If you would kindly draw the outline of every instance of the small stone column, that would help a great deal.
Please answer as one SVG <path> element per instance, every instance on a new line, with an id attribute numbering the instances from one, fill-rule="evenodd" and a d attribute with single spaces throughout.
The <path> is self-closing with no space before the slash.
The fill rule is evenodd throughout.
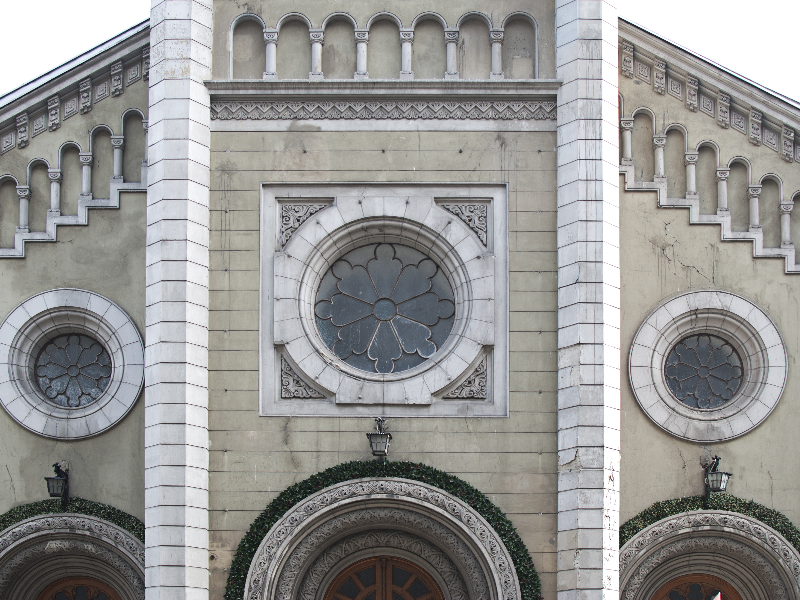
<path id="1" fill-rule="evenodd" d="M 759 184 L 758 186 L 748 186 L 747 194 L 749 201 L 750 223 L 749 231 L 757 231 L 761 230 L 759 215 L 759 198 L 762 188 Z"/>
<path id="2" fill-rule="evenodd" d="M 29 186 L 17 186 L 16 189 L 19 199 L 19 225 L 16 229 L 16 233 L 29 233 L 29 206 L 31 194 L 31 190 Z"/>
<path id="3" fill-rule="evenodd" d="M 412 50 L 414 34 L 413 30 L 404 28 L 400 30 L 401 50 L 401 69 L 399 75 L 399 79 L 404 80 L 409 80 L 415 78 L 412 69 Z"/>
<path id="4" fill-rule="evenodd" d="M 321 29 L 310 29 L 311 51 L 311 71 L 309 75 L 309 79 L 314 80 L 322 80 L 324 77 L 322 70 L 322 48 L 324 41 L 324 31 Z"/>
<path id="5" fill-rule="evenodd" d="M 699 156 L 699 152 L 686 152 L 684 162 L 686 169 L 686 190 L 687 198 L 690 196 L 697 196 L 696 175 L 696 167 Z"/>
<path id="6" fill-rule="evenodd" d="M 730 173 L 730 169 L 718 169 L 716 172 L 716 176 L 718 188 L 718 201 L 717 216 L 723 216 L 729 214 L 727 199 L 727 183 Z"/>
<path id="7" fill-rule="evenodd" d="M 144 141 L 145 145 L 144 148 L 144 152 L 143 165 L 146 165 L 148 162 L 148 139 L 147 141 L 148 133 L 148 120 L 143 120 L 142 123 L 144 131 L 144 137 L 145 135 Z"/>
<path id="8" fill-rule="evenodd" d="M 123 177 L 123 162 L 124 140 L 124 136 L 111 136 L 111 143 L 113 151 L 113 179 L 122 181 Z"/>
<path id="9" fill-rule="evenodd" d="M 664 151 L 667 139 L 666 136 L 653 136 L 653 143 L 655 162 L 655 178 L 665 179 L 665 166 Z"/>
<path id="10" fill-rule="evenodd" d="M 622 132 L 622 155 L 621 166 L 633 166 L 632 151 L 632 131 L 634 120 L 632 119 L 623 119 L 620 121 L 620 125 Z"/>
<path id="11" fill-rule="evenodd" d="M 502 46 L 504 35 L 504 29 L 493 29 L 490 30 L 492 65 L 490 79 L 495 80 L 504 79 L 504 74 L 502 70 Z"/>
<path id="12" fill-rule="evenodd" d="M 457 70 L 457 44 L 459 37 L 459 29 L 449 28 L 444 31 L 446 46 L 446 67 L 445 80 L 455 80 L 459 79 L 459 74 Z"/>
<path id="13" fill-rule="evenodd" d="M 265 71 L 263 75 L 263 79 L 268 80 L 277 80 L 278 78 L 276 70 L 277 58 L 278 29 L 264 29 L 264 36 L 266 51 Z"/>
<path id="14" fill-rule="evenodd" d="M 793 209 L 793 202 L 786 203 L 781 203 L 779 208 L 780 212 L 781 230 L 781 248 L 794 248 L 791 238 L 791 233 L 790 229 L 791 225 L 791 213 Z"/>
<path id="15" fill-rule="evenodd" d="M 48 212 L 54 216 L 60 216 L 61 213 L 60 208 L 60 196 L 62 177 L 62 173 L 60 169 L 48 169 L 48 177 L 50 181 L 50 208 Z"/>
<path id="16" fill-rule="evenodd" d="M 370 78 L 367 69 L 367 49 L 369 38 L 369 31 L 366 29 L 355 29 L 355 35 L 357 50 L 357 63 L 356 72 L 354 75 L 354 79 L 359 80 L 364 80 Z"/>
<path id="17" fill-rule="evenodd" d="M 79 153 L 79 160 L 82 166 L 82 187 L 81 196 L 91 197 L 91 176 L 93 157 L 91 153 Z"/>

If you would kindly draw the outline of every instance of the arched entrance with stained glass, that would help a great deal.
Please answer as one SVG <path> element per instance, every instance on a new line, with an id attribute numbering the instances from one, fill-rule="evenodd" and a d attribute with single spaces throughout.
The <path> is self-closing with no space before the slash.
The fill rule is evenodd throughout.
<path id="1" fill-rule="evenodd" d="M 99 580 L 88 577 L 67 577 L 54 582 L 46 588 L 38 595 L 36 600 L 121 600 L 121 596 L 109 585 Z"/>
<path id="2" fill-rule="evenodd" d="M 691 574 L 676 578 L 662 586 L 651 599 L 654 600 L 742 600 L 741 595 L 727 582 L 721 578 L 704 574 Z"/>
<path id="3" fill-rule="evenodd" d="M 334 580 L 325 594 L 325 600 L 445 600 L 442 592 L 434 579 L 419 566 L 407 560 L 388 556 L 380 556 L 360 561 L 344 569 Z"/>

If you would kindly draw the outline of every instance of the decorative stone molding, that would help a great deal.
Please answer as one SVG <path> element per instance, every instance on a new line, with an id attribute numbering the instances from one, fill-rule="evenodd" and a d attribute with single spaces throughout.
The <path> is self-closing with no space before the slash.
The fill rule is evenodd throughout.
<path id="1" fill-rule="evenodd" d="M 110 92 L 111 96 L 116 97 L 123 94 L 123 66 L 121 61 L 118 61 L 111 66 L 111 75 Z"/>
<path id="2" fill-rule="evenodd" d="M 787 162 L 793 162 L 794 154 L 794 144 L 795 134 L 794 130 L 786 126 L 782 127 L 782 158 Z"/>
<path id="3" fill-rule="evenodd" d="M 144 574 L 145 554 L 143 544 L 128 532 L 104 520 L 80 514 L 59 514 L 34 517 L 13 525 L 0 533 L 0 597 L 29 597 L 35 590 L 23 589 L 32 583 L 41 587 L 44 578 L 58 579 L 65 570 L 70 570 L 73 557 L 84 556 L 91 558 L 91 569 L 100 574 L 105 573 L 118 582 L 120 578 L 127 589 L 119 590 L 125 598 L 144 599 Z M 59 570 L 46 569 L 41 573 L 36 573 L 43 563 L 57 559 L 60 566 Z"/>
<path id="4" fill-rule="evenodd" d="M 142 58 L 143 64 L 142 63 L 143 80 L 149 80 L 150 60 L 150 48 L 148 44 L 142 51 Z"/>
<path id="5" fill-rule="evenodd" d="M 730 97 L 727 93 L 720 91 L 718 95 L 718 113 L 717 117 L 718 123 L 721 127 L 726 128 L 730 127 Z"/>
<path id="6" fill-rule="evenodd" d="M 754 109 L 751 109 L 750 114 L 749 139 L 751 143 L 757 146 L 761 144 L 762 135 L 761 131 L 762 127 L 762 113 Z"/>
<path id="7" fill-rule="evenodd" d="M 28 128 L 29 120 L 27 114 L 24 113 L 16 117 L 17 139 L 17 147 L 21 149 L 29 145 L 29 135 Z"/>
<path id="8" fill-rule="evenodd" d="M 398 530 L 371 530 L 350 536 L 324 550 L 308 569 L 302 581 L 297 598 L 301 600 L 315 600 L 320 591 L 326 588 L 330 575 L 340 571 L 343 563 L 351 563 L 366 552 L 372 554 L 379 552 L 392 554 L 400 551 L 413 557 L 416 562 L 423 562 L 432 567 L 427 570 L 443 582 L 451 600 L 469 600 L 470 597 L 460 572 L 448 555 L 433 544 L 423 538 Z"/>
<path id="9" fill-rule="evenodd" d="M 454 28 L 448 28 L 444 30 L 445 40 L 446 43 L 457 43 L 459 39 L 459 30 Z"/>
<path id="10" fill-rule="evenodd" d="M 144 383 L 144 347 L 136 326 L 127 314 L 113 302 L 93 292 L 66 288 L 41 293 L 26 300 L 11 312 L 0 326 L 0 371 L 8 374 L 7 380 L 0 384 L 0 403 L 9 415 L 25 428 L 42 436 L 63 440 L 79 439 L 96 435 L 114 426 L 130 411 L 140 394 Z M 91 403 L 72 408 L 57 404 L 46 397 L 33 377 L 34 363 L 45 345 L 55 337 L 73 333 L 95 339 L 104 347 L 111 360 L 111 373 L 104 391 Z"/>
<path id="11" fill-rule="evenodd" d="M 106 80 L 99 83 L 94 86 L 94 103 L 97 103 L 110 96 L 111 90 L 110 81 Z"/>
<path id="12" fill-rule="evenodd" d="M 651 73 L 651 67 L 647 64 L 636 60 L 636 77 L 649 84 L 651 81 L 650 77 Z"/>
<path id="13" fill-rule="evenodd" d="M 692 165 L 696 165 L 698 161 L 699 157 L 699 152 L 686 152 L 684 155 L 684 166 Z"/>
<path id="14" fill-rule="evenodd" d="M 709 290 L 685 293 L 665 302 L 647 317 L 635 335 L 629 354 L 629 376 L 634 395 L 642 410 L 655 424 L 676 437 L 697 442 L 717 442 L 736 438 L 755 428 L 766 419 L 777 404 L 786 383 L 788 358 L 786 349 L 777 328 L 762 310 L 744 298 L 727 292 Z M 742 360 L 741 383 L 732 398 L 716 409 L 693 409 L 676 398 L 668 388 L 664 374 L 666 358 L 674 346 L 684 337 L 705 333 L 721 337 L 735 349 Z"/>
<path id="15" fill-rule="evenodd" d="M 60 99 L 57 95 L 48 99 L 47 105 L 48 115 L 48 128 L 51 132 L 57 130 L 60 126 Z"/>
<path id="16" fill-rule="evenodd" d="M 719 169 L 717 170 L 716 171 L 716 181 L 718 182 L 723 181 L 727 181 L 730 175 L 730 170 L 728 169 Z"/>
<path id="17" fill-rule="evenodd" d="M 292 210 L 280 226 L 274 218 L 262 222 L 261 265 L 261 315 L 273 320 L 261 324 L 261 415 L 372 415 L 374 404 L 382 404 L 388 416 L 506 415 L 508 403 L 506 353 L 507 341 L 507 268 L 507 234 L 506 189 L 498 186 L 422 185 L 335 185 L 325 186 L 264 185 L 262 215 L 282 215 L 281 198 L 292 206 L 315 204 L 328 197 L 333 202 L 297 224 Z M 335 353 L 317 325 L 317 292 L 332 264 L 350 251 L 375 243 L 403 245 L 431 260 L 452 291 L 455 312 L 440 317 L 454 320 L 429 351 L 424 360 L 400 368 L 365 370 Z M 441 396 L 475 369 L 486 347 L 494 347 L 496 359 L 487 365 L 487 400 L 472 397 L 443 400 Z M 325 397 L 321 398 L 282 398 L 280 356 L 284 355 L 297 376 Z M 443 208 L 443 204 L 465 205 L 482 204 L 486 207 L 486 240 L 481 240 L 469 223 Z M 284 246 L 280 246 L 290 228 L 294 229 Z"/>
<path id="18" fill-rule="evenodd" d="M 399 30 L 399 34 L 401 42 L 409 43 L 413 44 L 414 38 L 414 33 L 413 29 L 404 29 Z"/>
<path id="19" fill-rule="evenodd" d="M 487 246 L 487 231 L 488 227 L 487 216 L 488 212 L 486 203 L 474 204 L 460 204 L 441 204 L 442 207 L 458 217 L 472 229 L 478 237 L 483 245 Z"/>
<path id="20" fill-rule="evenodd" d="M 48 169 L 48 175 L 49 181 L 54 182 L 62 182 L 62 171 L 59 169 Z"/>
<path id="21" fill-rule="evenodd" d="M 46 112 L 44 112 L 32 118 L 31 132 L 33 137 L 35 137 L 47 130 L 47 120 L 48 116 Z"/>
<path id="22" fill-rule="evenodd" d="M 372 478 L 341 483 L 327 488 L 303 500 L 276 522 L 264 538 L 255 554 L 248 572 L 244 598 L 248 600 L 263 600 L 269 598 L 291 598 L 299 575 L 309 557 L 314 556 L 327 540 L 337 540 L 336 533 L 343 531 L 348 533 L 364 522 L 367 528 L 375 528 L 374 523 L 387 524 L 406 523 L 405 530 L 452 548 L 462 546 L 475 556 L 486 585 L 486 593 L 474 597 L 495 600 L 516 600 L 520 598 L 520 589 L 513 563 L 501 539 L 481 516 L 463 502 L 440 489 L 419 482 L 394 478 Z M 462 569 L 462 576 L 475 587 L 475 569 L 467 568 L 468 576 Z M 468 554 L 457 550 L 449 555 L 463 564 Z M 442 529 L 438 538 L 434 532 Z"/>
<path id="23" fill-rule="evenodd" d="M 324 44 L 324 30 L 320 29 L 311 29 L 309 31 L 310 39 L 311 43 L 317 43 Z"/>
<path id="24" fill-rule="evenodd" d="M 624 39 L 620 41 L 620 45 L 622 57 L 621 64 L 621 71 L 624 76 L 630 78 L 634 78 L 634 45 L 630 42 Z"/>
<path id="25" fill-rule="evenodd" d="M 92 110 L 92 83 L 90 79 L 82 80 L 79 85 L 80 111 L 81 114 L 86 114 Z"/>
<path id="26" fill-rule="evenodd" d="M 700 96 L 700 103 L 699 107 L 700 111 L 704 113 L 713 118 L 716 116 L 715 111 L 715 100 L 701 93 Z"/>
<path id="27" fill-rule="evenodd" d="M 665 95 L 666 62 L 658 58 L 654 61 L 653 76 L 653 84 L 655 92 L 661 95 Z"/>
<path id="28" fill-rule="evenodd" d="M 669 579 L 701 569 L 729 580 L 731 576 L 736 578 L 743 596 L 760 600 L 770 598 L 793 600 L 800 598 L 800 554 L 781 534 L 763 523 L 745 515 L 723 511 L 697 511 L 668 517 L 644 529 L 628 541 L 620 550 L 620 581 L 621 597 L 627 600 L 650 598 L 655 591 Z"/>
<path id="29" fill-rule="evenodd" d="M 356 101 L 352 100 L 332 101 L 309 101 L 304 100 L 296 102 L 280 101 L 248 102 L 236 101 L 216 101 L 211 103 L 211 120 L 258 120 L 383 119 L 401 119 L 508 120 L 556 120 L 556 103 L 548 101 L 450 101 L 408 100 Z"/>
<path id="30" fill-rule="evenodd" d="M 762 140 L 764 145 L 777 152 L 780 152 L 779 145 L 779 133 L 769 127 L 764 126 L 766 127 L 762 127 Z"/>
<path id="31" fill-rule="evenodd" d="M 476 369 L 459 385 L 444 395 L 443 398 L 456 398 L 487 399 L 487 360 L 484 356 Z"/>
<path id="32" fill-rule="evenodd" d="M 747 135 L 747 120 L 745 116 L 735 111 L 731 111 L 730 116 L 730 124 L 732 128 L 736 130 L 745 135 Z"/>
<path id="33" fill-rule="evenodd" d="M 325 397 L 310 386 L 297 374 L 285 358 L 281 357 L 281 398 L 313 398 L 324 399 Z"/>
<path id="34" fill-rule="evenodd" d="M 698 112 L 698 94 L 699 82 L 697 78 L 691 75 L 687 76 L 686 107 L 693 112 Z"/>
<path id="35" fill-rule="evenodd" d="M 142 78 L 141 64 L 137 62 L 127 67 L 126 72 L 125 81 L 125 85 L 129 86 Z"/>
<path id="36" fill-rule="evenodd" d="M 668 86 L 667 90 L 669 94 L 678 99 L 683 101 L 683 83 L 680 81 L 669 76 L 668 81 Z"/>
<path id="37" fill-rule="evenodd" d="M 667 136 L 663 135 L 654 135 L 653 138 L 653 149 L 661 148 L 665 148 L 667 139 Z"/>
<path id="38" fill-rule="evenodd" d="M 0 154 L 4 154 L 11 150 L 15 147 L 15 130 L 11 130 L 4 133 L 0 137 Z"/>
<path id="39" fill-rule="evenodd" d="M 369 29 L 356 29 L 354 32 L 356 42 L 359 43 L 365 43 L 365 44 L 369 42 Z"/>
<path id="40" fill-rule="evenodd" d="M 300 204 L 281 203 L 279 244 L 282 249 L 285 246 L 299 227 L 310 217 L 330 205 L 328 204 L 314 204 L 310 203 Z"/>

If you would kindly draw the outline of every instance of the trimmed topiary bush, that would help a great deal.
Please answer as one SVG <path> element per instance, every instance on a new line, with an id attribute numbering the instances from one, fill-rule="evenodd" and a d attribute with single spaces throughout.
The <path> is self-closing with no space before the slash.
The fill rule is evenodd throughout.
<path id="1" fill-rule="evenodd" d="M 754 518 L 777 531 L 787 539 L 796 549 L 800 552 L 800 530 L 786 516 L 779 512 L 752 501 L 745 500 L 728 494 L 713 494 L 707 502 L 706 496 L 696 496 L 664 501 L 656 503 L 625 523 L 620 529 L 619 543 L 621 547 L 640 531 L 649 526 L 667 517 L 687 512 L 699 510 L 721 510 L 733 512 Z"/>
<path id="2" fill-rule="evenodd" d="M 396 477 L 422 482 L 438 488 L 460 499 L 474 509 L 492 526 L 504 543 L 513 561 L 520 583 L 522 600 L 538 600 L 541 596 L 541 584 L 529 553 L 509 519 L 490 501 L 474 487 L 462 480 L 445 472 L 420 464 L 408 462 L 387 462 L 382 464 L 378 461 L 354 462 L 337 465 L 289 487 L 277 496 L 255 520 L 239 544 L 231 565 L 224 599 L 229 600 L 242 600 L 248 571 L 259 545 L 270 529 L 283 515 L 300 501 L 329 486 L 351 480 L 373 477 Z"/>
<path id="3" fill-rule="evenodd" d="M 129 532 L 140 541 L 144 542 L 144 526 L 143 522 L 131 515 L 111 506 L 79 498 L 69 498 L 66 510 L 62 509 L 60 497 L 32 503 L 13 508 L 0 516 L 0 531 L 28 518 L 45 515 L 71 513 L 81 514 L 105 520 Z"/>

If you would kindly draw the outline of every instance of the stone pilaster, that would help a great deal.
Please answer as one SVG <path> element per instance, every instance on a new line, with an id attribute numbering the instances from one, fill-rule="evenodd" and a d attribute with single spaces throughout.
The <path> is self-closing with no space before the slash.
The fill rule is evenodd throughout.
<path id="1" fill-rule="evenodd" d="M 619 198 L 618 181 L 618 38 L 616 9 L 603 0 L 556 0 L 556 53 L 557 75 L 564 82 L 558 93 L 558 340 L 559 352 L 558 427 L 559 477 L 558 500 L 558 596 L 560 600 L 589 600 L 618 597 L 619 472 L 620 418 Z"/>
<path id="2" fill-rule="evenodd" d="M 146 281 L 145 460 L 146 600 L 184 599 L 199 600 L 208 599 L 208 370 L 208 241 L 210 162 L 210 100 L 202 81 L 211 77 L 212 0 L 152 0 L 149 104 Z"/>

